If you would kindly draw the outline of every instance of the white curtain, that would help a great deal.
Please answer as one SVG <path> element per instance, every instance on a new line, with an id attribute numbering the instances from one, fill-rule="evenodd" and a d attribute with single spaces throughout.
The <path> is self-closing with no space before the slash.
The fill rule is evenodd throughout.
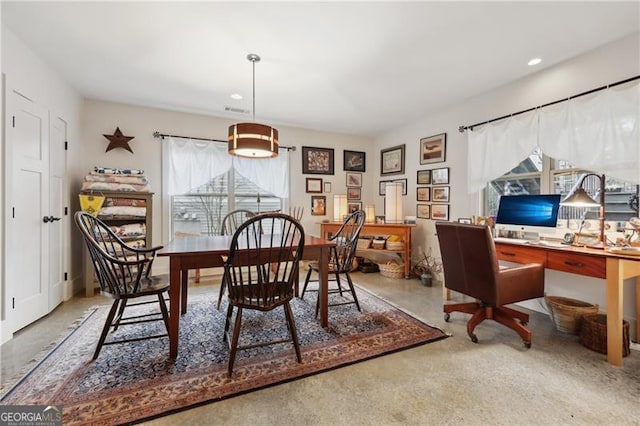
<path id="1" fill-rule="evenodd" d="M 570 162 L 574 166 L 630 182 L 640 183 L 640 84 L 636 83 L 624 88 L 611 88 L 603 90 L 589 97 L 580 97 L 496 123 L 491 123 L 468 132 L 468 192 L 473 193 L 483 189 L 487 183 L 506 173 L 522 161 L 538 146 L 548 156 Z"/>
<path id="2" fill-rule="evenodd" d="M 267 159 L 246 159 L 228 155 L 227 144 L 183 138 L 175 138 L 167 137 L 163 143 L 167 143 L 168 169 L 167 191 L 169 195 L 182 195 L 209 182 L 216 177 L 226 173 L 232 167 L 249 180 L 265 191 L 281 198 L 288 198 L 288 170 L 288 150 L 280 149 L 278 157 Z"/>
<path id="3" fill-rule="evenodd" d="M 484 189 L 488 182 L 497 178 L 508 172 L 533 152 L 537 145 L 537 134 L 538 128 L 537 111 L 512 117 L 502 121 L 488 124 L 479 129 L 468 132 L 468 192 L 473 193 Z"/>
<path id="4" fill-rule="evenodd" d="M 543 152 L 551 157 L 568 161 L 578 168 L 582 168 L 626 181 L 640 183 L 640 83 L 623 89 L 612 88 L 597 92 L 593 97 L 572 99 L 566 102 L 540 110 L 539 144 Z"/>

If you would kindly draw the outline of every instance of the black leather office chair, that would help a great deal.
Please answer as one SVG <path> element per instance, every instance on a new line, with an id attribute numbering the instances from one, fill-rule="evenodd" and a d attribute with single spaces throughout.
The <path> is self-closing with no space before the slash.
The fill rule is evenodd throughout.
<path id="1" fill-rule="evenodd" d="M 531 347 L 531 331 L 525 327 L 529 319 L 529 315 L 507 307 L 505 305 L 544 296 L 544 266 L 539 264 L 530 264 L 502 269 L 499 265 L 490 228 L 486 226 L 446 222 L 436 222 L 436 228 L 444 270 L 445 287 L 476 299 L 476 302 L 451 304 L 444 304 L 445 320 L 449 320 L 451 312 L 462 312 L 472 314 L 467 324 L 467 332 L 473 342 L 479 341 L 474 333 L 475 327 L 485 319 L 492 319 L 516 331 L 521 337 L 526 347 Z"/>

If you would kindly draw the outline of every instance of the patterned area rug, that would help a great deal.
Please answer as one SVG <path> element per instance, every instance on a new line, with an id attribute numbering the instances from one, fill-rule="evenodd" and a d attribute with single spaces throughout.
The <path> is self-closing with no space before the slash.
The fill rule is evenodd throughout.
<path id="1" fill-rule="evenodd" d="M 97 360 L 90 361 L 107 311 L 107 307 L 92 308 L 83 321 L 13 387 L 2 390 L 0 405 L 63 405 L 63 424 L 115 424 L 133 422 L 160 416 L 258 389 L 311 375 L 371 358 L 435 341 L 447 337 L 445 333 L 420 321 L 359 287 L 358 292 L 362 313 L 353 304 L 330 307 L 330 327 L 324 330 L 314 318 L 315 293 L 306 294 L 305 300 L 295 299 L 292 304 L 300 341 L 303 363 L 297 363 L 292 344 L 281 344 L 238 352 L 232 378 L 227 378 L 228 347 L 222 340 L 226 304 L 218 312 L 215 308 L 216 292 L 190 296 L 188 311 L 181 319 L 178 360 L 168 361 L 168 339 L 163 338 L 116 345 L 104 346 Z M 289 337 L 283 310 L 279 309 L 269 313 L 244 311 L 240 345 Z M 123 327 L 111 334 L 111 338 L 139 333 L 144 334 L 160 331 L 161 323 L 147 323 L 143 325 Z"/>

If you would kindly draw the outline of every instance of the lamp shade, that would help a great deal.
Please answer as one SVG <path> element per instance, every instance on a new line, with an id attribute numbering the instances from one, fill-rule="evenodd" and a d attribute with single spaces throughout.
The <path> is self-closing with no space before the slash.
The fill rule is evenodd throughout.
<path id="1" fill-rule="evenodd" d="M 343 221 L 344 217 L 348 216 L 348 205 L 347 207 L 348 201 L 346 195 L 334 195 L 334 221 L 339 222 Z"/>
<path id="2" fill-rule="evenodd" d="M 278 155 L 278 130 L 267 125 L 256 123 L 238 123 L 229 127 L 228 142 L 228 150 L 229 154 L 248 158 L 270 158 Z"/>
<path id="3" fill-rule="evenodd" d="M 369 223 L 374 223 L 375 221 L 375 205 L 371 204 L 372 205 L 366 205 L 365 210 L 366 218 L 366 222 Z"/>
<path id="4" fill-rule="evenodd" d="M 582 187 L 578 187 L 565 198 L 561 203 L 562 205 L 576 207 L 599 207 L 600 203 L 594 200 Z"/>
<path id="5" fill-rule="evenodd" d="M 403 217 L 402 183 L 398 182 L 391 182 L 386 184 L 385 193 L 385 223 L 402 223 Z"/>

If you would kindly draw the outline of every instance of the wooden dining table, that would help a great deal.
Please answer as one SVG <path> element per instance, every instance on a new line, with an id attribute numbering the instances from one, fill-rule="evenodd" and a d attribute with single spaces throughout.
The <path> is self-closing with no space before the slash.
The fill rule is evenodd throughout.
<path id="1" fill-rule="evenodd" d="M 232 236 L 187 236 L 173 239 L 163 248 L 157 252 L 158 256 L 169 257 L 170 269 L 170 281 L 169 298 L 170 302 L 169 321 L 169 354 L 172 359 L 177 358 L 178 351 L 180 316 L 186 312 L 187 306 L 186 290 L 188 270 L 201 268 L 222 267 L 224 263 L 224 259 L 229 253 Z M 305 236 L 304 248 L 302 258 L 306 260 L 315 260 L 319 262 L 319 304 L 320 322 L 323 327 L 328 327 L 328 265 L 330 248 L 335 246 L 335 242 L 312 236 Z"/>

